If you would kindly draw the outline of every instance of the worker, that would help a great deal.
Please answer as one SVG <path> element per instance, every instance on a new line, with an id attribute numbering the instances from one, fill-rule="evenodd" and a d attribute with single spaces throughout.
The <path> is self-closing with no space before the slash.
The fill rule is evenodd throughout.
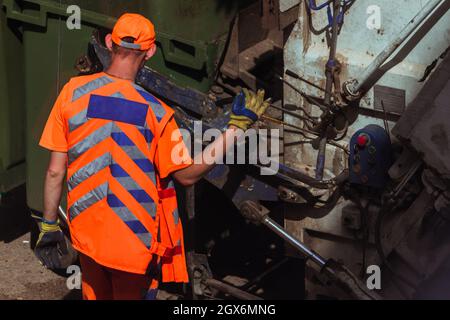
<path id="1" fill-rule="evenodd" d="M 172 157 L 172 149 L 182 143 L 183 152 L 188 152 L 179 133 L 179 140 L 172 138 L 179 130 L 174 119 L 174 111 L 163 102 L 135 83 L 136 74 L 156 52 L 155 33 L 153 23 L 141 15 L 126 13 L 118 19 L 111 34 L 106 35 L 105 42 L 111 54 L 111 62 L 104 72 L 72 78 L 63 88 L 53 107 L 40 140 L 40 145 L 51 152 L 44 188 L 44 209 L 35 254 L 47 268 L 61 268 L 61 250 L 64 240 L 57 215 L 65 178 L 67 174 L 67 215 L 73 247 L 79 252 L 82 275 L 82 293 L 84 299 L 155 299 L 159 282 L 188 282 L 181 223 L 178 216 L 176 195 L 172 178 L 185 187 L 193 185 L 213 168 L 214 164 L 204 162 L 202 153 L 192 158 L 188 156 L 177 162 Z M 235 131 L 239 128 L 245 131 L 264 113 L 270 103 L 264 99 L 264 90 L 257 93 L 246 91 L 235 97 L 228 129 L 207 148 L 225 151 L 235 143 Z"/>

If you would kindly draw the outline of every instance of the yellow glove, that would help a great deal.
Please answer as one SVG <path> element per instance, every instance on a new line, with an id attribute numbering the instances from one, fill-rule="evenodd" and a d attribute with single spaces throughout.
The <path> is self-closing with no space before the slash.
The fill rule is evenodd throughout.
<path id="1" fill-rule="evenodd" d="M 235 97 L 232 107 L 232 112 L 228 126 L 233 125 L 240 128 L 245 131 L 261 117 L 265 112 L 270 105 L 270 99 L 264 100 L 265 90 L 259 90 L 255 93 L 246 89 L 242 89 L 244 90 Z"/>

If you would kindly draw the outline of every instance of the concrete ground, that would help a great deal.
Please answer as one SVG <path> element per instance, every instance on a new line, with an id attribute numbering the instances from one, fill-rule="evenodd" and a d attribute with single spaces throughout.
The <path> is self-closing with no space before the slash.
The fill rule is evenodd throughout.
<path id="1" fill-rule="evenodd" d="M 72 291 L 67 288 L 66 283 L 66 279 L 45 268 L 40 264 L 30 248 L 30 232 L 8 243 L 0 242 L 0 300 L 49 300 L 80 299 L 80 292 L 77 290 Z"/>
<path id="2" fill-rule="evenodd" d="M 0 208 L 0 300 L 47 300 L 78 299 L 82 298 L 79 290 L 69 290 L 66 285 L 66 278 L 44 268 L 35 256 L 29 244 L 35 241 L 36 228 L 36 224 L 30 217 L 30 213 L 26 206 L 25 195 L 25 187 L 20 187 L 12 192 L 2 196 Z"/>

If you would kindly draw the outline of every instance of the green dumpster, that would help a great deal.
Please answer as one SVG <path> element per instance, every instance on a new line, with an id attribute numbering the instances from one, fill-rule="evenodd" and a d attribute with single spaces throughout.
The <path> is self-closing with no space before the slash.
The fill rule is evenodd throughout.
<path id="1" fill-rule="evenodd" d="M 59 1 L 37 0 L 2 0 L 0 4 L 1 8 L 0 39 L 0 106 L 2 135 L 0 139 L 0 185 L 6 184 L 4 175 L 14 169 L 23 175 L 17 174 L 16 183 L 20 183 L 24 178 L 23 162 L 26 156 L 26 169 L 27 199 L 29 207 L 42 211 L 42 189 L 49 153 L 38 146 L 38 142 L 50 110 L 60 90 L 70 77 L 78 75 L 74 67 L 78 58 L 86 54 L 90 39 L 93 32 L 100 29 L 110 30 L 118 16 L 125 12 L 138 12 L 152 19 L 156 27 L 158 50 L 157 55 L 149 62 L 148 66 L 165 76 L 178 86 L 191 88 L 206 93 L 213 83 L 217 66 L 223 52 L 233 18 L 239 6 L 249 1 L 236 1 L 202 0 L 162 0 L 140 1 L 117 0 L 113 1 L 63 0 Z M 66 25 L 67 18 L 73 12 L 67 13 L 68 5 L 78 5 L 81 10 L 81 29 L 69 30 Z M 15 25 L 18 30 L 13 30 L 11 25 Z"/>
<path id="2" fill-rule="evenodd" d="M 26 129 L 25 122 L 25 110 L 24 89 L 23 85 L 24 81 L 23 54 L 19 24 L 12 21 L 7 21 L 6 16 L 4 11 L 0 11 L 0 192 L 6 192 L 25 182 L 25 133 Z"/>

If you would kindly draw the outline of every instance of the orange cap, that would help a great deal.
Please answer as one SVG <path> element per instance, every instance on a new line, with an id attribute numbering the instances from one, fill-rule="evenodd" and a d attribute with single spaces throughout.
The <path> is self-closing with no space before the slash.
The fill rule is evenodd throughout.
<path id="1" fill-rule="evenodd" d="M 150 20 L 139 14 L 126 13 L 121 16 L 116 23 L 113 29 L 112 34 L 112 41 L 119 46 L 131 49 L 144 50 L 149 50 L 154 43 L 156 35 L 155 36 L 154 26 Z M 134 43 L 129 43 L 121 40 L 126 37 L 132 37 L 135 39 Z"/>

